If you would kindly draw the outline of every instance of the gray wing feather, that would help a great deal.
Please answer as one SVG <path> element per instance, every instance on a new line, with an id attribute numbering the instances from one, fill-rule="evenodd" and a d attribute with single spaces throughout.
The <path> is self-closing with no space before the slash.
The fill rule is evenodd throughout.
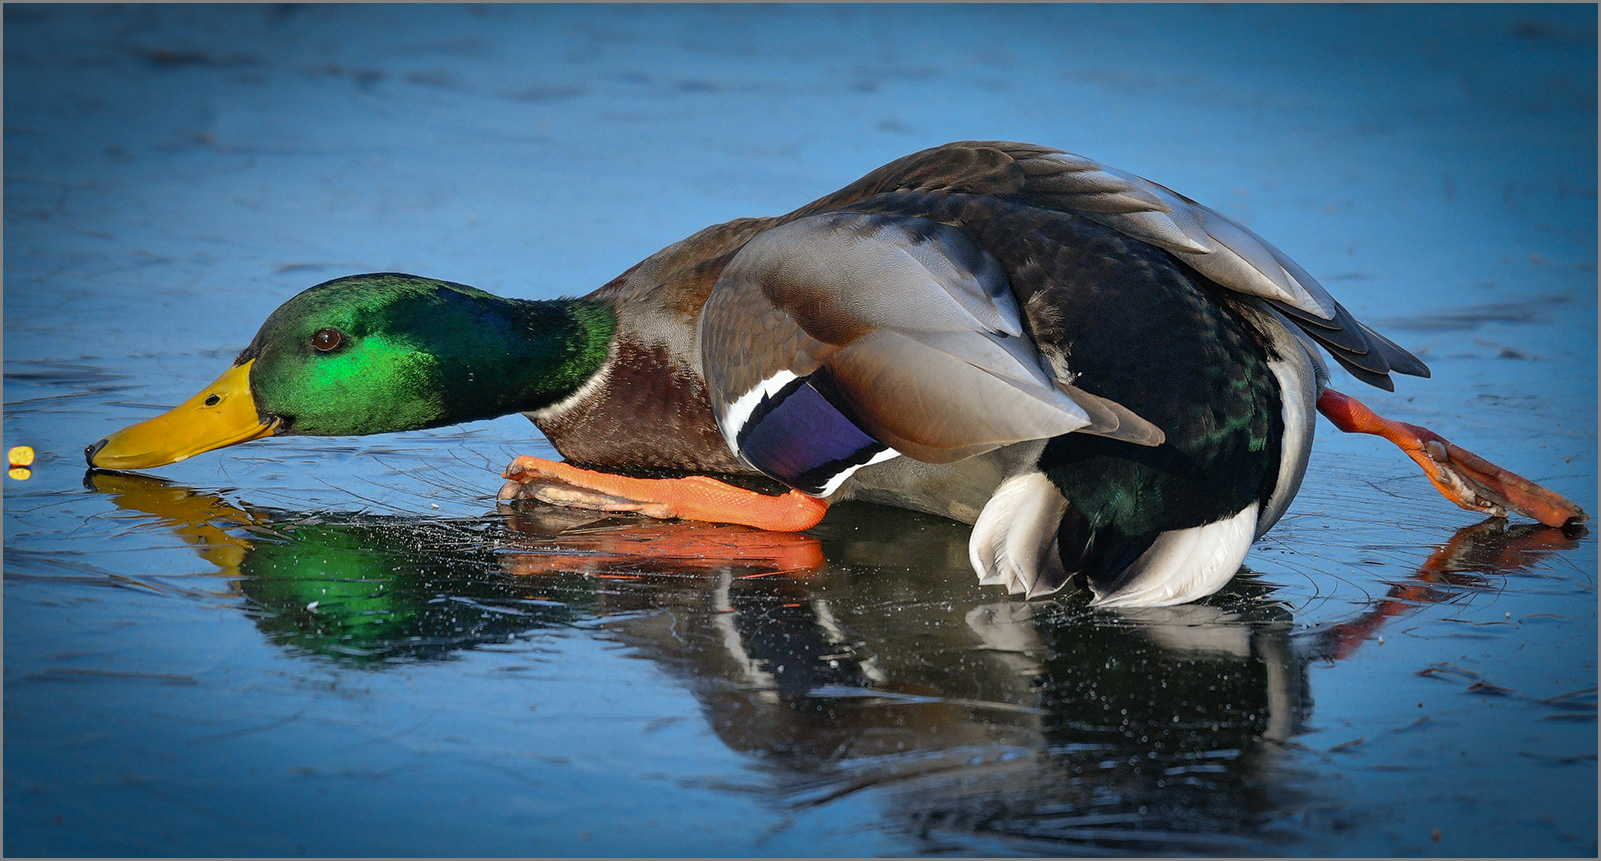
<path id="1" fill-rule="evenodd" d="M 1128 409 L 1054 380 L 1025 333 L 1019 309 L 1000 264 L 956 229 L 927 220 L 892 215 L 832 212 L 789 221 L 754 238 L 728 263 L 701 315 L 701 336 L 707 382 L 717 415 L 762 381 L 787 372 L 801 377 L 823 364 L 865 429 L 885 444 L 921 461 L 949 462 L 1019 441 L 1048 438 L 1080 430 L 1152 446 L 1163 441 L 1161 431 Z M 759 328 L 765 333 L 759 343 L 739 334 Z"/>
<path id="2" fill-rule="evenodd" d="M 1429 369 L 1413 355 L 1355 319 L 1300 265 L 1249 229 L 1211 209 L 1158 184 L 1071 153 L 1040 153 L 1036 147 L 1014 153 L 1026 178 L 1017 192 L 1025 198 L 1048 199 L 1051 206 L 1076 212 L 1130 236 L 1165 249 L 1204 276 L 1227 289 L 1264 298 L 1324 346 L 1337 361 L 1364 382 L 1391 390 L 1390 371 L 1427 378 Z M 1009 144 L 968 144 L 1009 148 Z"/>
<path id="3" fill-rule="evenodd" d="M 1040 382 L 1018 379 L 985 367 L 978 352 L 948 352 L 953 340 L 941 339 L 948 349 L 936 348 L 909 333 L 880 330 L 867 335 L 838 351 L 825 363 L 866 431 L 882 442 L 915 459 L 936 463 L 952 462 L 1016 442 L 1050 438 L 1085 428 L 1092 423 L 1089 415 L 1069 397 Z"/>
<path id="4" fill-rule="evenodd" d="M 955 142 L 908 156 L 868 174 L 859 181 L 800 210 L 791 217 L 803 217 L 876 194 L 900 190 L 1012 196 L 1033 205 L 1077 214 L 1163 249 L 1221 287 L 1265 299 L 1292 318 L 1360 379 L 1390 389 L 1389 371 L 1427 377 L 1427 367 L 1408 352 L 1354 320 L 1313 277 L 1281 251 L 1235 221 L 1161 185 L 1082 156 L 1033 145 L 1008 142 Z"/>
<path id="5" fill-rule="evenodd" d="M 1091 423 L 1080 432 L 1116 438 L 1139 445 L 1156 446 L 1165 442 L 1165 433 L 1159 428 L 1119 403 L 1097 396 L 1071 385 L 1059 381 L 1056 385 L 1089 415 Z"/>
<path id="6" fill-rule="evenodd" d="M 1045 194 L 1057 198 L 1059 207 L 1080 213 L 1136 239 L 1165 248 L 1210 279 L 1229 289 L 1286 303 L 1326 319 L 1334 318 L 1333 298 L 1314 279 L 1279 250 L 1236 222 L 1157 183 L 1068 152 L 1041 156 L 1040 161 L 1059 163 L 1062 172 L 1030 177 L 1023 195 Z"/>

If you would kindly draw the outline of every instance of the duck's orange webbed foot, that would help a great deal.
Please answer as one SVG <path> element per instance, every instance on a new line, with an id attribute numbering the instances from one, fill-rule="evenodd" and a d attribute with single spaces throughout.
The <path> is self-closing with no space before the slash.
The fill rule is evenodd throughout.
<path id="1" fill-rule="evenodd" d="M 816 526 L 826 511 L 829 503 L 793 490 L 775 497 L 739 488 L 706 476 L 694 476 L 672 479 L 645 479 L 583 469 L 545 459 L 523 456 L 516 458 L 502 474 L 508 480 L 497 496 L 504 501 L 533 498 L 556 505 L 613 512 L 633 512 L 660 519 L 682 519 L 745 525 L 773 531 L 796 532 Z"/>
<path id="2" fill-rule="evenodd" d="M 1428 429 L 1379 416 L 1354 398 L 1331 389 L 1325 389 L 1318 399 L 1318 410 L 1342 431 L 1375 434 L 1393 442 L 1422 467 L 1429 480 L 1444 496 L 1465 509 L 1502 517 L 1510 510 L 1532 518 L 1548 526 L 1558 527 L 1586 521 L 1589 515 L 1571 501 L 1451 443 Z"/>

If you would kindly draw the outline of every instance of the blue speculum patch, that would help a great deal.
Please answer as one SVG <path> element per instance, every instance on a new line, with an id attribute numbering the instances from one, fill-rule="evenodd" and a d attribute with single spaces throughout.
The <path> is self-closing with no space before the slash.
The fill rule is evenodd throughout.
<path id="1" fill-rule="evenodd" d="M 821 393 L 810 378 L 800 378 L 759 403 L 737 436 L 741 454 L 749 462 L 765 473 L 807 493 L 821 495 L 831 480 L 846 470 L 863 465 L 888 448 L 865 432 Z"/>

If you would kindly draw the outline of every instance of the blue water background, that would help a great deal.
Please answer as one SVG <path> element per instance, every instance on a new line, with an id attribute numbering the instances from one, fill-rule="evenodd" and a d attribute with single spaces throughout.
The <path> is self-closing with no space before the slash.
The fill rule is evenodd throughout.
<path id="1" fill-rule="evenodd" d="M 807 766 L 794 754 L 831 728 L 767 706 L 760 685 L 675 650 L 677 621 L 723 627 L 686 597 L 701 586 L 638 587 L 569 574 L 543 593 L 567 615 L 411 658 L 361 663 L 281 630 L 288 614 L 166 522 L 83 487 L 83 446 L 188 397 L 224 369 L 270 310 L 311 283 L 354 272 L 407 270 L 524 298 L 583 294 L 693 229 L 738 216 L 783 213 L 905 153 L 955 139 L 1011 139 L 1062 147 L 1153 179 L 1246 223 L 1315 274 L 1352 312 L 1428 361 L 1435 377 L 1362 396 L 1596 509 L 1596 9 L 1592 6 L 67 6 L 5 6 L 4 442 L 39 450 L 31 476 L 4 484 L 4 846 L 10 855 L 663 855 L 1150 852 L 1593 856 L 1596 850 L 1596 540 L 1587 536 L 1525 563 L 1483 563 L 1483 580 L 1415 601 L 1347 655 L 1293 660 L 1306 687 L 1294 733 L 1155 777 L 1086 752 L 1117 783 L 1033 765 L 1073 763 L 1073 683 L 1118 659 L 1098 652 L 1063 670 L 1075 636 L 1129 644 L 1141 658 L 1195 678 L 1262 668 L 1262 642 L 1295 645 L 1369 612 L 1475 518 L 1445 504 L 1394 451 L 1323 428 L 1302 497 L 1248 560 L 1288 617 L 1251 623 L 1247 596 L 1210 621 L 1125 621 L 1068 608 L 1020 657 L 982 665 L 1046 725 L 946 718 L 911 733 L 890 700 L 842 711 L 846 737 L 887 748 Z M 554 455 L 523 418 L 511 417 L 460 428 L 362 440 L 275 439 L 193 459 L 158 472 L 205 497 L 310 516 L 330 512 L 484 523 L 502 465 L 517 453 Z M 762 605 L 802 604 L 832 619 L 909 695 L 974 699 L 934 673 L 1007 651 L 964 619 L 1010 602 L 969 582 L 962 560 L 927 564 L 885 527 L 823 532 L 830 572 L 800 598 Z M 962 531 L 915 518 L 900 530 L 959 555 Z M 1180 794 L 1185 781 L 1218 780 L 1242 819 Z M 1228 726 L 1229 695 L 1201 687 L 1192 704 Z M 428 600 L 471 602 L 460 577 L 418 590 Z M 902 782 L 938 753 L 963 766 Z M 1122 760 L 1146 755 L 1135 736 L 1107 744 Z M 799 701 L 851 702 L 833 681 Z M 760 638 L 741 628 L 727 642 L 751 654 Z"/>

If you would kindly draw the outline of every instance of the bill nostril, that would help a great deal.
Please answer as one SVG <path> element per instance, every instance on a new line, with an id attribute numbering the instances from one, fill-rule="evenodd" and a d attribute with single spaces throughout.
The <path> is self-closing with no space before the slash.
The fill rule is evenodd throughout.
<path id="1" fill-rule="evenodd" d="M 104 438 L 85 448 L 85 456 L 89 466 L 94 467 L 94 456 L 107 445 L 109 439 Z"/>

